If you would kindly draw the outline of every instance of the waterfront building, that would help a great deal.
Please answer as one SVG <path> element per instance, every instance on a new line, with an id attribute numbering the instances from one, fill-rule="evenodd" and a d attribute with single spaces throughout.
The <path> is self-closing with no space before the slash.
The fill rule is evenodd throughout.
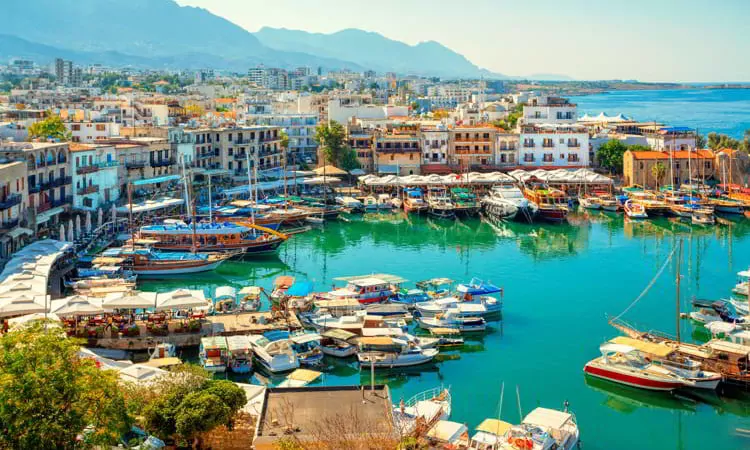
<path id="1" fill-rule="evenodd" d="M 71 167 L 73 183 L 73 209 L 94 211 L 100 208 L 106 208 L 117 201 L 120 196 L 118 176 L 119 163 L 117 157 L 115 146 L 110 144 L 86 144 L 70 143 L 70 149 Z"/>
<path id="2" fill-rule="evenodd" d="M 519 134 L 512 132 L 498 129 L 496 133 L 495 160 L 495 164 L 498 166 L 510 167 L 518 165 L 519 141 Z"/>
<path id="3" fill-rule="evenodd" d="M 82 121 L 78 122 L 68 122 L 64 124 L 71 134 L 71 141 L 79 143 L 95 143 L 101 140 L 108 139 L 120 135 L 120 125 L 115 122 Z"/>
<path id="4" fill-rule="evenodd" d="M 422 154 L 418 125 L 404 125 L 387 130 L 378 130 L 375 134 L 373 142 L 375 162 L 375 171 L 380 174 L 393 174 L 404 175 L 421 174 L 420 170 Z"/>
<path id="5" fill-rule="evenodd" d="M 589 165 L 589 134 L 586 127 L 577 123 L 577 109 L 575 104 L 569 103 L 567 99 L 543 95 L 541 96 L 530 96 L 523 108 L 523 115 L 519 122 L 519 130 L 520 154 L 518 160 L 521 166 L 530 167 L 551 167 L 566 168 L 585 167 Z"/>
<path id="6" fill-rule="evenodd" d="M 449 145 L 450 133 L 445 126 L 439 125 L 433 128 L 423 127 L 421 130 L 421 144 L 423 151 L 422 165 L 445 165 L 449 163 Z"/>
<path id="7" fill-rule="evenodd" d="M 129 182 L 178 173 L 176 150 L 172 146 L 168 139 L 153 137 L 134 137 L 134 138 L 110 140 L 105 143 L 115 146 L 118 164 L 118 177 L 121 192 L 125 193 Z"/>
<path id="8" fill-rule="evenodd" d="M 50 226 L 57 223 L 58 216 L 71 206 L 72 200 L 70 157 L 69 144 L 57 142 L 6 142 L 0 144 L 0 158 L 9 161 L 24 161 L 26 165 L 26 187 L 28 194 L 28 200 L 25 207 L 29 209 L 29 225 L 36 231 L 41 226 L 46 225 Z"/>
<path id="9" fill-rule="evenodd" d="M 374 137 L 372 133 L 367 133 L 359 121 L 350 120 L 346 125 L 347 141 L 349 147 L 353 149 L 356 154 L 361 170 L 367 173 L 371 173 L 375 170 L 374 143 Z M 321 156 L 318 160 L 322 160 Z"/>
<path id="10" fill-rule="evenodd" d="M 624 185 L 640 185 L 649 188 L 671 184 L 677 186 L 695 179 L 719 179 L 720 175 L 715 164 L 715 156 L 712 150 L 674 151 L 670 152 L 648 151 L 626 151 L 623 157 L 623 179 Z M 659 180 L 655 179 L 653 168 L 660 163 L 665 169 L 664 179 Z M 675 178 L 670 181 L 671 173 Z M 670 171 L 670 162 L 672 166 Z"/>
<path id="11" fill-rule="evenodd" d="M 233 127 L 186 129 L 184 133 L 192 135 L 188 140 L 193 144 L 193 166 L 209 169 L 221 169 L 232 171 L 235 176 L 241 178 L 247 178 L 247 162 L 249 158 L 250 167 L 257 166 L 259 174 L 270 174 L 278 172 L 282 165 L 283 156 L 280 139 L 281 128 L 276 126 L 249 126 L 245 127 Z M 180 148 L 179 153 L 184 154 L 185 150 Z"/>
<path id="12" fill-rule="evenodd" d="M 656 151 L 686 151 L 697 148 L 697 136 L 696 131 L 687 127 L 651 125 L 641 127 L 641 131 L 647 142 L 649 147 Z"/>
<path id="13" fill-rule="evenodd" d="M 16 251 L 22 247 L 25 241 L 34 232 L 24 226 L 26 211 L 29 202 L 28 193 L 26 162 L 22 161 L 8 161 L 0 163 L 0 208 L 0 260 L 6 260 Z"/>
<path id="14" fill-rule="evenodd" d="M 317 151 L 318 145 L 315 139 L 315 132 L 318 122 L 318 116 L 315 114 L 274 114 L 252 115 L 247 116 L 248 124 L 280 127 L 289 136 L 289 142 L 287 151 L 288 159 L 288 163 L 295 165 L 300 163 L 313 164 L 317 159 Z"/>
<path id="15" fill-rule="evenodd" d="M 449 157 L 452 164 L 457 165 L 463 168 L 470 168 L 478 166 L 494 165 L 497 128 L 490 126 L 480 125 L 478 126 L 459 126 L 450 130 L 450 144 Z"/>

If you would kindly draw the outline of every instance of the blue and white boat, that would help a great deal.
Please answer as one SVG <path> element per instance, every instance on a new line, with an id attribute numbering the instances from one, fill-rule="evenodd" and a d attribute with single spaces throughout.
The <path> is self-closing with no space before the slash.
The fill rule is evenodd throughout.
<path id="1" fill-rule="evenodd" d="M 293 343 L 292 347 L 297 354 L 300 364 L 304 366 L 316 366 L 320 364 L 324 355 L 321 349 L 321 344 L 322 336 L 316 333 L 302 333 L 304 334 L 292 335 L 290 338 Z"/>
<path id="2" fill-rule="evenodd" d="M 392 303 L 405 305 L 409 308 L 413 308 L 416 303 L 427 301 L 432 298 L 424 291 L 421 289 L 415 288 L 413 289 L 402 289 L 397 292 L 396 295 L 391 298 L 390 302 Z"/>
<path id="3" fill-rule="evenodd" d="M 247 335 L 238 335 L 234 336 L 228 336 L 226 339 L 228 350 L 228 366 L 233 373 L 244 374 L 249 373 L 252 368 L 252 352 L 250 340 Z"/>
<path id="4" fill-rule="evenodd" d="M 214 336 L 212 337 L 205 337 L 201 338 L 201 341 L 199 353 L 200 362 L 204 369 L 212 373 L 226 372 L 228 354 L 228 350 L 226 338 L 223 336 Z"/>
<path id="5" fill-rule="evenodd" d="M 297 354 L 293 347 L 293 342 L 288 337 L 284 337 L 278 332 L 269 332 L 262 335 L 256 335 L 248 336 L 255 357 L 255 361 L 264 369 L 271 373 L 287 372 L 298 368 L 300 364 Z"/>

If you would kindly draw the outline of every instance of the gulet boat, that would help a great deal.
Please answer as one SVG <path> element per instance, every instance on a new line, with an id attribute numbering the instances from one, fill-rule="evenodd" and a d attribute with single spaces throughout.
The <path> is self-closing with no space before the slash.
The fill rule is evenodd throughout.
<path id="1" fill-rule="evenodd" d="M 229 253 L 194 253 L 172 252 L 158 252 L 148 248 L 133 247 L 135 248 L 122 248 L 108 249 L 102 255 L 106 257 L 121 257 L 121 265 L 126 269 L 142 277 L 165 277 L 203 272 L 214 270 L 234 255 Z"/>

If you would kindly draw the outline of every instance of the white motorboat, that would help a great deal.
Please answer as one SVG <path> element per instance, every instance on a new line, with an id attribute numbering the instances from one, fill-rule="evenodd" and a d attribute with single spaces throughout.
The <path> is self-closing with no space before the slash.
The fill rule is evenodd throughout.
<path id="1" fill-rule="evenodd" d="M 363 204 L 364 206 L 364 210 L 370 212 L 377 211 L 378 209 L 378 202 L 377 198 L 371 195 L 366 197 L 365 196 Z"/>
<path id="2" fill-rule="evenodd" d="M 579 197 L 578 201 L 579 201 L 580 206 L 586 209 L 594 210 L 598 210 L 602 209 L 602 205 L 598 197 Z"/>
<path id="3" fill-rule="evenodd" d="M 628 199 L 624 206 L 624 210 L 627 217 L 631 219 L 645 219 L 649 217 L 644 206 L 639 203 L 635 203 Z"/>
<path id="4" fill-rule="evenodd" d="M 357 345 L 353 343 L 356 337 L 355 334 L 345 330 L 339 329 L 331 329 L 321 333 L 321 343 L 320 348 L 324 355 L 340 358 L 344 358 L 355 355 L 357 351 Z"/>
<path id="5" fill-rule="evenodd" d="M 452 399 L 449 389 L 440 387 L 424 391 L 417 394 L 405 401 L 403 399 L 396 405 L 394 405 L 392 413 L 395 424 L 400 433 L 405 434 L 410 433 L 416 429 L 418 423 L 434 423 L 439 420 L 446 420 L 450 418 L 452 407 Z"/>
<path id="6" fill-rule="evenodd" d="M 748 298 L 748 287 L 750 284 L 750 269 L 737 272 L 738 281 L 732 291 L 735 294 L 743 298 Z"/>
<path id="7" fill-rule="evenodd" d="M 439 313 L 433 317 L 418 317 L 417 321 L 420 327 L 426 329 L 434 329 L 443 328 L 456 330 L 460 332 L 473 332 L 484 331 L 486 328 L 486 322 L 484 318 L 478 315 L 483 310 L 487 310 L 481 305 L 472 305 L 462 308 L 460 304 L 459 307 L 450 309 L 443 313 Z"/>
<path id="8" fill-rule="evenodd" d="M 252 366 L 252 352 L 250 340 L 247 335 L 237 335 L 233 336 L 229 336 L 226 338 L 229 356 L 228 365 L 232 372 L 242 374 L 251 372 Z"/>
<path id="9" fill-rule="evenodd" d="M 336 196 L 335 200 L 337 204 L 349 209 L 353 211 L 361 211 L 364 207 L 362 202 L 352 197 L 344 196 Z"/>
<path id="10" fill-rule="evenodd" d="M 266 333 L 265 335 L 256 335 L 248 336 L 255 356 L 255 361 L 260 364 L 263 368 L 272 373 L 277 373 L 290 371 L 298 368 L 300 364 L 296 353 L 293 348 L 293 342 L 288 338 L 282 338 L 276 339 L 273 334 Z"/>
<path id="11" fill-rule="evenodd" d="M 617 201 L 614 197 L 608 195 L 604 195 L 599 197 L 599 201 L 602 210 L 611 212 L 615 212 L 619 210 L 619 205 Z"/>
<path id="12" fill-rule="evenodd" d="M 504 183 L 493 187 L 487 196 L 483 197 L 481 202 L 484 209 L 487 214 L 494 218 L 506 220 L 519 220 L 531 222 L 536 214 L 538 208 L 536 204 L 526 199 L 522 191 L 513 183 Z"/>
<path id="13" fill-rule="evenodd" d="M 397 341 L 389 337 L 363 337 L 358 340 L 359 345 L 358 360 L 361 367 L 389 368 L 415 366 L 431 362 L 438 355 L 439 351 L 433 348 L 429 349 L 423 349 L 414 345 L 403 345 L 403 341 Z"/>
<path id="14" fill-rule="evenodd" d="M 379 194 L 377 198 L 377 205 L 378 209 L 387 210 L 388 210 L 392 209 L 394 205 L 393 205 L 391 196 L 387 194 Z"/>
<path id="15" fill-rule="evenodd" d="M 451 309 L 462 308 L 462 312 L 468 312 L 470 307 L 475 306 L 476 308 L 471 310 L 473 314 L 479 317 L 486 317 L 499 314 L 502 310 L 502 302 L 494 297 L 488 296 L 478 296 L 466 301 L 462 301 L 456 297 L 449 297 L 423 302 L 415 303 L 415 310 L 423 317 L 434 317 L 438 314 L 444 313 Z"/>

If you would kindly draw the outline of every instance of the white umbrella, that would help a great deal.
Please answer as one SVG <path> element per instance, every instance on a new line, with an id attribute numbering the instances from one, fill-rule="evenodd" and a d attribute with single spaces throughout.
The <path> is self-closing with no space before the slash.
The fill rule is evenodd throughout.
<path id="1" fill-rule="evenodd" d="M 86 215 L 85 224 L 85 228 L 87 233 L 91 233 L 92 229 L 92 225 L 91 212 L 87 210 Z"/>
<path id="2" fill-rule="evenodd" d="M 59 239 L 60 241 L 64 241 L 66 240 L 65 229 L 64 225 L 62 224 L 60 224 L 59 233 Z"/>
<path id="3" fill-rule="evenodd" d="M 130 382 L 138 384 L 145 384 L 162 379 L 162 378 L 170 373 L 165 370 L 141 364 L 134 364 L 129 366 L 128 366 L 119 371 L 119 376 L 122 381 Z"/>
<path id="4" fill-rule="evenodd" d="M 103 224 L 104 217 L 103 216 L 103 210 L 100 208 L 98 208 L 98 218 L 97 227 L 101 227 Z"/>
<path id="5" fill-rule="evenodd" d="M 72 221 L 69 222 L 71 222 L 67 230 L 67 239 L 69 242 L 73 242 L 74 240 L 74 232 L 72 224 Z"/>
<path id="6" fill-rule="evenodd" d="M 177 290 L 170 292 L 157 294 L 156 305 L 156 310 L 167 310 L 181 308 L 190 308 L 194 307 L 209 306 L 202 291 L 200 290 L 177 289 Z"/>
<path id="7" fill-rule="evenodd" d="M 114 204 L 113 203 L 111 210 L 111 219 L 113 223 L 113 226 L 116 222 L 116 208 Z"/>
<path id="8" fill-rule="evenodd" d="M 21 328 L 32 323 L 36 321 L 40 321 L 47 320 L 54 322 L 59 322 L 60 320 L 56 314 L 48 313 L 37 312 L 9 319 L 8 322 L 11 329 L 16 329 Z M 49 324 L 54 327 L 60 327 L 59 323 Z"/>
<path id="9" fill-rule="evenodd" d="M 55 302 L 58 304 L 50 311 L 60 316 L 79 316 L 100 314 L 106 311 L 102 307 L 94 303 L 86 296 L 75 295 L 67 298 L 60 302 Z"/>
<path id="10" fill-rule="evenodd" d="M 76 215 L 75 218 L 75 236 L 78 238 L 82 237 L 81 236 L 81 220 L 80 215 Z"/>
<path id="11" fill-rule="evenodd" d="M 133 309 L 150 308 L 155 306 L 155 301 L 156 295 L 152 293 L 145 293 L 141 292 L 139 293 L 133 293 L 125 295 L 122 295 L 118 293 L 109 295 L 102 301 L 102 306 L 107 308 L 128 309 Z"/>
<path id="12" fill-rule="evenodd" d="M 0 303 L 0 317 L 4 317 L 17 316 L 36 313 L 43 313 L 47 310 L 44 302 L 45 296 L 28 296 L 24 295 Z"/>

